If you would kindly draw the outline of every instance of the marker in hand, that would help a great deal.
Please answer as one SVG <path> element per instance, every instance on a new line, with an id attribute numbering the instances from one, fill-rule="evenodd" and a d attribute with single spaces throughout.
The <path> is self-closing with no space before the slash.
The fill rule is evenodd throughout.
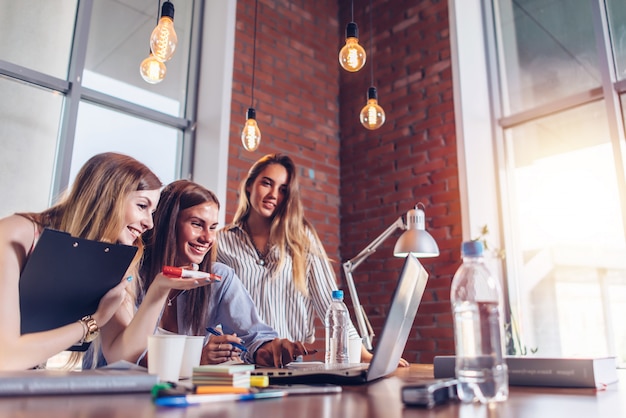
<path id="1" fill-rule="evenodd" d="M 210 273 L 200 271 L 188 270 L 183 268 L 170 266 L 164 266 L 162 270 L 163 274 L 171 277 L 182 278 L 205 279 L 212 282 L 221 281 L 221 276 Z"/>
<path id="2" fill-rule="evenodd" d="M 224 343 L 226 344 L 230 344 L 244 352 L 248 352 L 247 351 L 246 347 L 242 344 L 234 342 L 229 342 Z M 211 327 L 207 327 L 209 328 L 206 328 L 206 331 L 213 335 L 218 336 L 224 335 L 222 333 Z"/>

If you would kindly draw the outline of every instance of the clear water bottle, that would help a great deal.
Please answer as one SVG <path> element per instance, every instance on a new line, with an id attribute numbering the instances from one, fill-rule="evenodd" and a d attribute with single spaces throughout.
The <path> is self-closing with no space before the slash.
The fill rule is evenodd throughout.
<path id="1" fill-rule="evenodd" d="M 453 277 L 451 288 L 451 301 L 453 309 L 456 357 L 455 373 L 458 380 L 457 390 L 460 401 L 471 402 L 477 400 L 482 403 L 505 401 L 508 396 L 508 371 L 504 356 L 503 325 L 501 312 L 502 306 L 502 291 L 499 281 L 491 275 L 484 262 L 482 241 L 469 241 L 462 244 L 462 252 L 463 262 Z"/>
<path id="2" fill-rule="evenodd" d="M 325 321 L 326 340 L 325 345 L 326 349 L 325 354 L 325 364 L 344 364 L 349 363 L 348 350 L 348 335 L 349 313 L 347 308 L 343 301 L 343 290 L 333 290 L 332 295 L 332 302 L 326 314 Z"/>

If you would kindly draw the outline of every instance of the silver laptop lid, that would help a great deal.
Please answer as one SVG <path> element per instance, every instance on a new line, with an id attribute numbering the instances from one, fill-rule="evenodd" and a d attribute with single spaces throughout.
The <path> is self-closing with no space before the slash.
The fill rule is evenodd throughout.
<path id="1" fill-rule="evenodd" d="M 367 380 L 371 381 L 387 375 L 395 371 L 403 352 L 427 283 L 428 274 L 421 264 L 413 255 L 409 254 L 406 258 L 400 277 L 393 296 L 388 314 L 378 342 L 375 346 L 373 358 L 367 373 Z"/>

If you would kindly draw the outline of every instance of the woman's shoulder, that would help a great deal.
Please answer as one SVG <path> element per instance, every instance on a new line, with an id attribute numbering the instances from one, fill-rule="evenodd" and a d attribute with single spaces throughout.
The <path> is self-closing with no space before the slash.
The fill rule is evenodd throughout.
<path id="1" fill-rule="evenodd" d="M 215 274 L 219 275 L 223 277 L 229 277 L 234 275 L 235 274 L 234 269 L 233 269 L 229 266 L 220 262 L 214 261 L 211 265 L 211 269 L 213 274 Z"/>
<path id="2" fill-rule="evenodd" d="M 36 229 L 38 232 L 39 226 L 34 223 L 34 221 L 22 215 L 15 214 L 0 219 L 0 238 L 4 241 L 17 241 L 27 246 L 33 241 Z"/>

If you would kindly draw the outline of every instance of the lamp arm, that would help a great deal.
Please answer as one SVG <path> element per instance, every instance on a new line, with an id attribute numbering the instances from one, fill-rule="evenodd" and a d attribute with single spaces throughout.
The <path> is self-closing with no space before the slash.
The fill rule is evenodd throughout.
<path id="1" fill-rule="evenodd" d="M 352 259 L 343 263 L 343 268 L 351 297 L 357 322 L 359 328 L 359 332 L 365 346 L 368 350 L 372 350 L 372 339 L 374 335 L 370 325 L 368 328 L 369 321 L 362 306 L 361 306 L 354 282 L 352 272 L 390 236 L 398 229 L 407 229 L 401 216 L 398 219 L 376 238 L 364 249 Z"/>
<path id="2" fill-rule="evenodd" d="M 402 217 L 400 217 L 376 238 L 372 242 L 353 258 L 347 262 L 351 264 L 351 271 L 353 271 L 370 255 L 390 236 L 398 229 L 406 229 L 406 226 L 404 222 Z"/>

